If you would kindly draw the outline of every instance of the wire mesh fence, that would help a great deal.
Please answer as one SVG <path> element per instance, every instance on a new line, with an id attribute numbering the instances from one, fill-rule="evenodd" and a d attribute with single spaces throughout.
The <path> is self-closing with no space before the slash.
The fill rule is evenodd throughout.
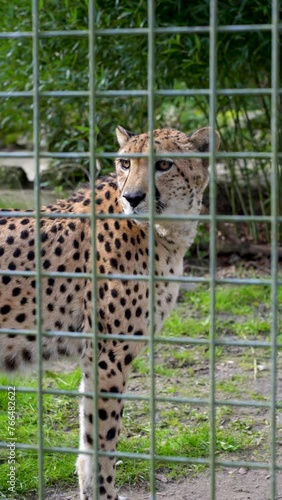
<path id="1" fill-rule="evenodd" d="M 36 451 L 38 458 L 38 499 L 44 499 L 44 453 L 78 454 L 78 448 L 46 446 L 44 442 L 43 401 L 46 394 L 80 397 L 82 392 L 43 388 L 42 337 L 63 337 L 92 339 L 94 354 L 93 358 L 94 392 L 83 395 L 93 397 L 93 433 L 94 437 L 92 451 L 83 453 L 94 455 L 94 499 L 100 498 L 98 457 L 103 456 L 144 460 L 150 462 L 150 498 L 156 499 L 156 465 L 158 461 L 174 463 L 208 465 L 210 474 L 209 499 L 217 499 L 216 476 L 216 466 L 268 469 L 271 479 L 268 496 L 273 500 L 277 497 L 276 474 L 282 467 L 277 461 L 277 412 L 282 409 L 282 404 L 277 399 L 277 355 L 282 346 L 277 340 L 278 326 L 277 290 L 282 283 L 278 270 L 279 225 L 282 221 L 278 208 L 278 164 L 281 157 L 278 141 L 279 101 L 282 91 L 279 85 L 279 37 L 282 27 L 279 17 L 280 0 L 272 0 L 272 18 L 270 24 L 218 25 L 217 0 L 209 0 L 210 17 L 209 26 L 190 26 L 156 27 L 154 1 L 147 0 L 147 27 L 96 29 L 96 12 L 94 0 L 89 0 L 88 30 L 57 30 L 41 31 L 39 17 L 42 6 L 39 0 L 32 0 L 32 31 L 0 32 L 0 39 L 32 40 L 33 89 L 28 91 L 0 90 L 0 99 L 27 98 L 33 101 L 33 151 L 9 152 L 8 157 L 33 158 L 36 173 L 34 187 L 35 211 L 4 212 L 6 217 L 16 217 L 35 218 L 36 260 L 36 271 L 21 271 L 1 269 L 0 276 L 18 276 L 33 277 L 36 281 L 36 328 L 27 332 L 38 337 L 37 389 L 17 386 L 16 393 L 37 393 L 38 403 L 38 438 L 37 445 L 16 442 L 16 449 Z M 120 340 L 120 334 L 99 333 L 96 326 L 91 333 L 42 331 L 42 278 L 71 278 L 90 279 L 92 284 L 92 324 L 97 326 L 97 283 L 106 276 L 96 271 L 96 224 L 98 219 L 120 220 L 128 217 L 122 214 L 102 214 L 44 213 L 44 218 L 57 219 L 90 219 L 92 239 L 92 272 L 63 273 L 59 272 L 47 272 L 42 266 L 40 229 L 41 225 L 40 158 L 89 158 L 90 182 L 93 204 L 96 173 L 96 160 L 117 158 L 117 153 L 97 151 L 96 126 L 97 98 L 133 97 L 147 97 L 147 110 L 149 138 L 149 154 L 130 154 L 129 158 L 147 156 L 150 167 L 149 182 L 150 205 L 148 214 L 136 216 L 135 220 L 149 221 L 149 275 L 111 274 L 105 277 L 110 280 L 122 280 L 147 281 L 149 289 L 149 318 L 154 318 L 156 282 L 207 283 L 210 288 L 209 335 L 208 339 L 187 337 L 164 337 L 154 333 L 154 320 L 150 321 L 148 336 L 144 341 L 149 349 L 150 390 L 148 396 L 108 393 L 107 398 L 148 402 L 150 410 L 150 449 L 148 453 L 112 452 L 98 449 L 98 401 L 100 395 L 98 389 L 98 345 L 100 340 Z M 209 100 L 210 149 L 209 153 L 187 153 L 184 157 L 208 158 L 210 163 L 210 215 L 174 215 L 168 216 L 156 215 L 154 207 L 154 166 L 155 158 L 153 132 L 155 125 L 155 99 L 162 97 L 186 96 L 205 95 Z M 218 96 L 253 95 L 268 94 L 271 98 L 271 151 L 250 151 L 216 152 L 215 136 Z M 265 159 L 271 162 L 271 215 L 218 215 L 216 204 L 216 162 L 220 159 L 246 159 Z M 217 37 L 219 33 L 252 32 L 270 31 L 272 41 L 271 64 L 271 88 L 217 88 Z M 232 222 L 267 222 L 271 227 L 271 276 L 264 278 L 217 278 L 217 225 L 219 221 Z M 258 340 L 226 339 L 216 335 L 216 288 L 218 284 L 255 285 L 268 285 L 271 289 L 271 340 Z M 209 223 L 209 277 L 186 275 L 181 277 L 155 276 L 155 224 L 163 220 L 176 221 L 198 220 Z M 203 33 L 209 35 L 209 89 L 157 89 L 155 83 L 155 36 L 170 34 Z M 217 346 L 239 346 L 245 348 L 262 348 L 271 350 L 271 392 L 269 401 L 218 399 L 216 395 L 216 350 Z M 270 461 L 229 460 L 217 459 L 216 438 L 217 433 L 216 412 L 220 406 L 264 408 L 270 410 Z M 160 343 L 171 345 L 205 345 L 209 350 L 209 398 L 165 396 L 157 396 L 155 376 L 156 371 L 155 348 Z M 176 404 L 205 405 L 209 407 L 209 457 L 175 456 L 158 455 L 156 439 L 156 417 L 157 405 L 161 402 Z M 89 152 L 42 152 L 40 146 L 40 99 L 45 97 L 83 97 L 89 101 Z M 95 76 L 97 69 L 96 51 L 102 37 L 119 37 L 126 35 L 147 37 L 147 88 L 140 90 L 101 90 L 97 85 Z M 88 39 L 89 48 L 89 90 L 57 90 L 41 91 L 39 43 L 41 39 L 63 39 L 67 37 Z M 26 335 L 27 330 L 10 328 L 8 324 L 6 328 L 1 328 L 1 334 Z M 132 335 L 123 335 L 123 340 L 140 341 Z M 7 157 L 7 152 L 0 152 L 0 157 Z M 4 439 L 0 447 L 8 448 Z M 8 391 L 8 386 L 2 386 L 1 391 Z"/>

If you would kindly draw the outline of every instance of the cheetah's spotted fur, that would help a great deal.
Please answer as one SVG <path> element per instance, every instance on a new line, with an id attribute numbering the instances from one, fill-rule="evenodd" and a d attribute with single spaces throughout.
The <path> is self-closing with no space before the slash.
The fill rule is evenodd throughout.
<path id="1" fill-rule="evenodd" d="M 45 362 L 64 356 L 80 356 L 83 372 L 81 391 L 93 392 L 92 361 L 92 345 L 89 340 L 64 338 L 63 332 L 92 332 L 91 309 L 91 283 L 89 279 L 65 278 L 63 272 L 91 272 L 91 235 L 89 219 L 44 218 L 44 212 L 79 213 L 91 212 L 90 187 L 81 187 L 67 200 L 61 200 L 55 205 L 44 208 L 41 223 L 41 262 L 43 272 L 61 272 L 62 277 L 42 277 L 42 315 L 43 329 L 62 332 L 61 336 L 49 337 L 43 336 L 42 355 Z M 97 181 L 96 198 L 97 213 L 125 213 L 130 219 L 119 220 L 109 219 L 97 221 L 97 272 L 102 274 L 148 275 L 148 223 L 134 220 L 134 214 L 148 212 L 148 158 L 116 159 L 116 173 Z M 143 345 L 141 339 L 148 329 L 148 283 L 144 281 L 109 280 L 105 278 L 98 281 L 98 332 L 123 335 L 128 334 L 140 337 L 140 342 L 117 340 L 101 340 L 98 345 L 99 392 L 123 393 L 125 388 L 131 364 Z M 208 182 L 208 161 L 201 159 L 170 158 L 170 152 L 206 152 L 209 145 L 209 128 L 199 130 L 190 136 L 172 129 L 154 130 L 155 153 L 164 153 L 168 156 L 157 161 L 155 178 L 156 212 L 166 214 L 199 214 L 204 190 Z M 34 277 L 3 275 L 0 279 L 0 328 L 33 330 L 36 326 L 36 282 Z M 0 220 L 0 269 L 11 271 L 35 271 L 35 223 L 33 218 L 6 217 L 3 211 Z M 155 225 L 155 276 L 181 276 L 183 255 L 194 239 L 197 221 L 175 222 L 163 221 Z M 22 366 L 32 365 L 36 360 L 36 337 L 30 333 L 26 335 L 1 333 L 0 338 L 0 366 L 11 373 Z M 122 403 L 120 399 L 101 398 L 99 402 L 99 449 L 114 452 L 120 430 Z M 157 281 L 155 285 L 155 332 L 159 330 L 165 318 L 174 306 L 178 291 L 178 283 Z M 100 457 L 99 468 L 100 499 L 118 499 L 114 483 L 115 469 L 114 460 L 107 457 Z M 93 442 L 92 431 L 92 399 L 83 396 L 80 405 L 80 450 L 91 450 Z M 92 461 L 90 455 L 81 454 L 77 461 L 81 500 L 92 500 L 93 494 Z M 134 135 L 118 126 L 117 133 L 121 153 L 148 153 L 148 134 Z"/>

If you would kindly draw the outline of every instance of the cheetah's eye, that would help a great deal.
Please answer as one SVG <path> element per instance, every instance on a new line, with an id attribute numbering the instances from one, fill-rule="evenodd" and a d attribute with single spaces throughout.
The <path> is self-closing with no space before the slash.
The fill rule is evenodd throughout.
<path id="1" fill-rule="evenodd" d="M 120 159 L 120 163 L 121 167 L 125 170 L 127 170 L 131 167 L 130 166 L 131 163 L 129 159 Z"/>
<path id="2" fill-rule="evenodd" d="M 158 160 L 157 162 L 156 160 L 155 167 L 156 171 L 160 171 L 163 172 L 167 171 L 172 167 L 173 163 L 172 161 L 168 160 Z"/>

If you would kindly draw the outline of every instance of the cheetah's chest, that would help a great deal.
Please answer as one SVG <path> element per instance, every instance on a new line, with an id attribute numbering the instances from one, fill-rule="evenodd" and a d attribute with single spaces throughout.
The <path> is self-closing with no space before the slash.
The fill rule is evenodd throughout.
<path id="1" fill-rule="evenodd" d="M 99 321 L 98 328 L 101 333 L 107 332 L 117 334 L 144 335 L 148 334 L 148 330 L 151 322 L 150 315 L 150 287 L 147 280 L 138 280 L 137 275 L 135 280 L 99 280 L 98 289 L 98 313 Z M 166 255 L 160 256 L 155 267 L 154 306 L 154 329 L 156 333 L 160 330 L 164 321 L 174 307 L 178 296 L 179 284 L 174 281 L 165 281 L 166 277 L 174 279 L 182 275 L 183 266 L 181 258 L 173 260 Z M 130 269 L 126 269 L 127 274 L 137 274 L 148 275 L 148 267 L 145 272 L 141 268 L 136 265 Z"/>

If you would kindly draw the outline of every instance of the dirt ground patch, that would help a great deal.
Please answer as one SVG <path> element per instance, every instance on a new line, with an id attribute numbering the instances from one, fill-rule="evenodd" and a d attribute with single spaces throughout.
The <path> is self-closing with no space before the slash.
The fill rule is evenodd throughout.
<path id="1" fill-rule="evenodd" d="M 244 470 L 225 469 L 217 472 L 216 479 L 216 500 L 269 500 L 271 497 L 271 479 L 268 471 Z M 204 472 L 192 478 L 188 478 L 180 482 L 175 483 L 162 483 L 158 481 L 158 491 L 156 496 L 157 500 L 209 500 L 209 478 L 208 473 Z M 46 492 L 46 500 L 79 500 L 78 489 L 65 490 L 57 489 L 48 489 Z M 142 487 L 135 487 L 133 488 L 121 488 L 120 494 L 125 495 L 132 500 L 150 500 L 150 495 L 146 489 Z M 282 473 L 277 473 L 277 500 L 282 498 Z M 36 497 L 27 497 L 31 500 L 36 500 Z"/>
<path id="2" fill-rule="evenodd" d="M 233 469 L 229 468 L 220 468 L 216 474 L 216 500 L 271 500 L 271 477 L 268 470 L 256 470 L 244 468 Z M 196 473 L 189 471 L 186 478 L 179 481 L 172 481 L 162 474 L 156 474 L 157 500 L 210 500 L 210 483 L 209 470 L 204 471 Z M 46 500 L 79 500 L 78 487 L 70 488 L 59 486 L 46 489 Z M 151 500 L 148 483 L 130 487 L 126 486 L 121 488 L 119 494 L 131 500 Z M 246 418 L 250 416 L 256 418 L 257 427 L 263 427 L 262 420 L 270 418 L 265 409 L 249 408 L 243 408 L 236 411 L 232 418 Z M 263 394 L 270 394 L 270 378 L 262 376 L 255 382 L 251 380 L 244 386 L 247 392 L 250 384 Z M 242 459 L 260 460 L 264 459 L 269 459 L 269 450 L 264 445 L 261 450 L 259 442 L 256 450 L 251 451 L 250 455 L 246 449 L 246 456 L 241 455 Z M 222 365 L 217 373 L 218 378 L 228 377 L 236 371 L 235 365 Z M 276 500 L 282 499 L 282 472 L 278 472 L 276 476 L 277 486 L 277 493 Z M 139 382 L 133 379 L 131 383 L 131 390 L 138 390 Z M 281 377 L 278 375 L 278 398 L 281 398 Z M 22 500 L 37 500 L 37 494 L 26 497 Z M 281 413 L 277 411 L 277 424 L 280 425 Z M 281 446 L 278 442 L 278 460 L 281 453 Z M 232 357 L 236 359 L 236 354 L 232 351 Z M 67 367 L 62 365 L 62 369 Z M 208 377 L 208 372 L 204 375 Z M 240 459 L 240 455 L 235 458 Z"/>

